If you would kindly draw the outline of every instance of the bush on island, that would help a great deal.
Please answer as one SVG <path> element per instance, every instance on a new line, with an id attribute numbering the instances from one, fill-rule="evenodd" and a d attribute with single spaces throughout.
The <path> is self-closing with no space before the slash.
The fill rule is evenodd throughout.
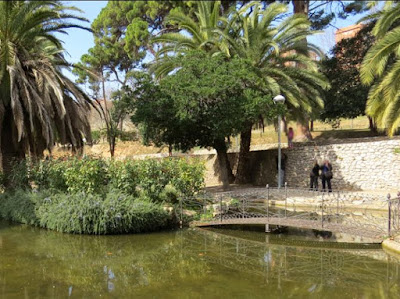
<path id="1" fill-rule="evenodd" d="M 171 227 L 177 223 L 175 213 L 166 211 L 161 204 L 153 203 L 146 199 L 140 199 L 115 191 L 107 193 L 105 198 L 97 194 L 90 194 L 80 193 L 68 194 L 62 193 L 54 194 L 25 191 L 18 191 L 0 194 L 0 216 L 11 221 L 38 226 L 62 232 L 82 234 L 113 234 L 136 233 L 156 231 Z"/>
<path id="2" fill-rule="evenodd" d="M 40 220 L 40 226 L 63 232 L 85 234 L 111 234 L 134 233 L 156 231 L 168 227 L 172 220 L 174 214 L 170 214 L 159 204 L 153 203 L 145 199 L 136 199 L 133 197 L 117 191 L 107 193 L 104 199 L 100 196 L 96 194 L 89 194 L 77 193 L 69 195 L 65 194 L 60 194 L 45 198 L 37 210 L 37 215 Z"/>
<path id="3" fill-rule="evenodd" d="M 167 202 L 173 204 L 177 197 L 191 197 L 202 189 L 204 185 L 204 164 L 198 160 L 176 159 L 161 159 L 112 161 L 108 162 L 102 159 L 86 157 L 81 159 L 73 158 L 41 161 L 33 165 L 30 174 L 30 181 L 41 190 L 49 189 L 58 192 L 97 194 L 105 195 L 109 189 L 117 190 L 135 197 L 145 197 L 154 202 Z M 173 197 L 171 193 L 176 193 Z"/>
<path id="4" fill-rule="evenodd" d="M 204 184 L 204 164 L 195 160 L 178 159 L 109 161 L 90 157 L 84 158 L 50 159 L 34 163 L 31 161 L 19 162 L 13 170 L 13 186 L 0 195 L 0 217 L 14 221 L 42 227 L 63 232 L 85 234 L 114 234 L 148 232 L 171 227 L 177 223 L 174 211 L 168 213 L 164 207 L 178 204 L 180 198 L 191 197 L 200 191 Z"/>

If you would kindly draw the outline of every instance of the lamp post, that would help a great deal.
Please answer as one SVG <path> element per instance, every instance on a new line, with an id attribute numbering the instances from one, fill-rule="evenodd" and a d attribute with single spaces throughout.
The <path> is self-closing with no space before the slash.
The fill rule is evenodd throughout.
<path id="1" fill-rule="evenodd" d="M 282 115 L 278 114 L 278 189 L 282 188 L 281 187 L 281 144 L 281 116 Z M 285 97 L 281 95 L 278 95 L 273 98 L 274 103 L 278 104 L 280 103 L 284 104 L 285 100 Z"/>

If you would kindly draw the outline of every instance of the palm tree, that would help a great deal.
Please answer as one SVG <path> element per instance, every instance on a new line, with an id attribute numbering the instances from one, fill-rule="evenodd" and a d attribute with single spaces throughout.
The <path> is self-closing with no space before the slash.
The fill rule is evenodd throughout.
<path id="1" fill-rule="evenodd" d="M 253 66 L 259 70 L 260 77 L 266 80 L 270 95 L 284 94 L 288 102 L 288 116 L 297 119 L 307 114 L 315 113 L 323 108 L 323 102 L 321 96 L 322 90 L 329 87 L 327 80 L 318 70 L 317 63 L 308 56 L 309 51 L 320 53 L 318 48 L 311 44 L 302 42 L 312 33 L 310 29 L 310 23 L 305 15 L 297 14 L 284 19 L 284 15 L 289 10 L 285 4 L 274 3 L 263 9 L 259 2 L 251 2 L 238 11 L 234 11 L 229 18 L 228 30 L 219 30 L 220 35 L 229 42 L 230 56 L 238 56 L 252 62 Z M 250 117 L 242 132 L 236 183 L 247 183 L 246 165 L 248 165 L 248 154 L 250 149 L 252 124 L 259 119 L 259 115 L 255 114 L 252 120 Z"/>
<path id="2" fill-rule="evenodd" d="M 325 78 L 319 72 L 316 62 L 310 59 L 306 53 L 319 50 L 311 44 L 302 43 L 307 36 L 311 34 L 309 21 L 302 15 L 295 15 L 282 20 L 288 9 L 285 4 L 273 3 L 264 10 L 259 2 L 251 2 L 238 11 L 233 10 L 225 17 L 219 16 L 220 4 L 217 0 L 216 2 L 198 2 L 197 22 L 180 13 L 173 13 L 168 17 L 169 21 L 176 22 L 180 29 L 184 29 L 186 33 L 168 33 L 154 39 L 154 42 L 160 42 L 164 43 L 159 56 L 152 68 L 158 78 L 166 75 L 179 66 L 167 54 L 184 53 L 193 49 L 201 49 L 213 55 L 225 55 L 227 58 L 237 56 L 252 62 L 253 66 L 258 70 L 260 78 L 266 81 L 268 88 L 265 92 L 272 95 L 284 94 L 288 100 L 289 114 L 298 117 L 304 115 L 304 111 L 311 113 L 323 108 L 323 102 L 321 98 L 321 91 L 329 86 Z M 261 116 L 256 113 L 245 125 L 241 137 L 238 171 L 236 182 L 245 184 L 247 176 L 246 171 L 247 159 L 250 148 L 252 124 Z"/>
<path id="3" fill-rule="evenodd" d="M 161 48 L 157 53 L 155 61 L 150 66 L 150 71 L 154 73 L 158 80 L 180 67 L 180 60 L 173 58 L 180 54 L 184 54 L 196 49 L 204 51 L 210 55 L 218 55 L 222 53 L 228 55 L 229 51 L 226 41 L 222 39 L 217 29 L 222 27 L 227 21 L 220 15 L 221 11 L 221 1 L 199 1 L 196 3 L 197 7 L 195 14 L 197 21 L 181 12 L 172 12 L 166 17 L 166 21 L 177 25 L 180 32 L 176 33 L 165 33 L 157 37 L 153 38 L 152 42 L 162 44 Z M 222 151 L 218 154 L 218 161 L 224 161 L 220 163 L 220 167 L 226 166 L 227 177 L 230 183 L 235 180 L 228 158 L 226 150 Z"/>
<path id="4" fill-rule="evenodd" d="M 362 82 L 367 85 L 372 85 L 369 92 L 366 110 L 367 114 L 376 119 L 378 126 L 387 128 L 388 135 L 392 136 L 400 125 L 400 61 L 399 57 L 400 49 L 400 27 L 399 23 L 400 17 L 400 3 L 396 1 L 387 1 L 381 11 L 369 17 L 377 20 L 372 32 L 377 38 L 376 44 L 372 46 L 366 55 L 363 61 L 360 74 Z"/>
<path id="5" fill-rule="evenodd" d="M 156 56 L 155 62 L 151 65 L 150 70 L 155 73 L 156 77 L 160 78 L 166 75 L 178 67 L 177 60 L 171 59 L 171 55 L 184 54 L 191 50 L 200 49 L 206 51 L 211 55 L 219 53 L 223 48 L 227 54 L 228 49 L 223 47 L 221 40 L 215 30 L 220 27 L 224 20 L 220 15 L 221 5 L 221 1 L 200 1 L 196 3 L 197 7 L 195 14 L 197 20 L 194 20 L 189 16 L 179 11 L 172 11 L 166 18 L 166 22 L 176 24 L 180 32 L 165 33 L 152 39 L 152 43 L 161 43 L 162 45 Z"/>
<path id="6" fill-rule="evenodd" d="M 42 156 L 45 149 L 51 150 L 57 138 L 63 144 L 70 144 L 76 150 L 82 147 L 84 136 L 90 141 L 90 128 L 87 118 L 90 100 L 75 84 L 62 73 L 62 69 L 68 69 L 70 65 L 64 58 L 61 42 L 53 33 L 65 33 L 68 28 L 86 28 L 71 22 L 70 20 L 88 21 L 73 14 L 77 9 L 73 7 L 66 7 L 59 1 L 2 1 L 0 5 L 0 125 L 1 159 L 3 170 L 7 171 L 13 158 L 24 158 L 27 153 L 33 156 Z"/>

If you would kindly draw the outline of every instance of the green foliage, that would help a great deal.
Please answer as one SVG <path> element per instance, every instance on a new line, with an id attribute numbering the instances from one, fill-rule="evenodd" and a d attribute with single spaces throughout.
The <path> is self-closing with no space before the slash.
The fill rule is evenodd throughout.
<path id="1" fill-rule="evenodd" d="M 5 219 L 21 223 L 38 226 L 62 232 L 85 234 L 111 234 L 134 233 L 154 231 L 167 228 L 176 224 L 173 213 L 167 213 L 160 204 L 152 203 L 145 199 L 137 199 L 132 196 L 124 194 L 117 190 L 111 190 L 104 198 L 97 194 L 74 193 L 76 194 L 54 193 L 45 192 L 39 193 L 20 190 L 15 192 L 7 192 L 0 195 L 0 216 Z"/>
<path id="2" fill-rule="evenodd" d="M 95 43 L 101 46 L 105 54 L 109 59 L 111 66 L 118 66 L 122 68 L 132 62 L 136 63 L 144 58 L 147 50 L 153 53 L 155 52 L 149 42 L 153 32 L 157 32 L 165 28 L 164 18 L 170 11 L 183 10 L 188 13 L 191 5 L 190 1 L 109 1 L 107 5 L 101 12 L 93 22 L 92 27 L 96 37 Z"/>
<path id="3" fill-rule="evenodd" d="M 204 185 L 204 164 L 199 161 L 188 162 L 186 159 L 163 159 L 161 160 L 127 161 L 113 161 L 110 166 L 110 187 L 137 196 L 144 196 L 155 202 L 164 202 L 173 204 L 177 203 L 178 198 L 190 197 L 199 192 Z"/>
<path id="4" fill-rule="evenodd" d="M 3 143 L 3 148 L 7 153 L 2 155 L 3 165 L 7 165 L 10 155 L 19 157 L 25 153 L 36 157 L 42 155 L 45 149 L 51 149 L 58 136 L 58 142 L 71 144 L 74 149 L 83 147 L 83 137 L 90 141 L 90 131 L 86 113 L 90 106 L 91 101 L 71 80 L 64 75 L 64 70 L 69 70 L 70 63 L 65 60 L 63 45 L 57 34 L 66 33 L 69 28 L 89 29 L 79 24 L 87 19 L 74 14 L 79 10 L 72 6 L 66 6 L 60 1 L 9 1 L 0 3 L 0 104 L 3 112 L 0 121 L 2 136 L 7 142 Z"/>
<path id="5" fill-rule="evenodd" d="M 195 160 L 190 161 L 185 159 L 135 160 L 113 161 L 107 162 L 101 159 L 87 156 L 81 159 L 73 158 L 52 160 L 52 159 L 40 161 L 29 168 L 29 179 L 33 185 L 41 190 L 50 190 L 57 193 L 61 192 L 94 194 L 105 195 L 111 188 L 136 197 L 145 197 L 154 202 L 176 203 L 179 197 L 190 197 L 199 192 L 204 186 L 204 165 L 201 161 Z M 27 183 L 23 186 L 28 186 L 27 167 L 25 162 L 22 172 L 22 180 Z"/>
<path id="6" fill-rule="evenodd" d="M 210 54 L 227 54 L 226 42 L 216 34 L 216 29 L 222 29 L 221 25 L 225 23 L 223 18 L 220 17 L 221 1 L 197 1 L 196 18 L 192 17 L 183 11 L 171 11 L 166 18 L 167 24 L 177 27 L 181 32 L 165 32 L 159 36 L 153 37 L 152 43 L 163 45 L 157 53 L 155 61 L 152 64 L 150 70 L 155 73 L 156 78 L 161 78 L 180 66 L 180 60 L 170 58 L 176 55 L 183 54 L 195 50 L 201 50 Z"/>
<path id="7" fill-rule="evenodd" d="M 94 193 L 102 193 L 106 191 L 107 179 L 107 166 L 104 160 L 100 159 L 95 159 L 88 157 L 84 157 L 83 159 L 79 159 L 75 158 L 69 160 L 67 164 L 69 166 L 64 171 L 65 182 L 67 186 L 67 190 L 72 193 L 84 192 L 89 194 Z"/>
<path id="8" fill-rule="evenodd" d="M 354 118 L 365 114 L 366 104 L 369 88 L 361 83 L 360 76 L 360 70 L 362 61 L 367 51 L 373 44 L 375 40 L 371 33 L 372 27 L 371 24 L 361 29 L 355 37 L 341 40 L 332 50 L 333 57 L 325 60 L 322 63 L 324 73 L 331 83 L 331 89 L 325 92 L 324 105 L 324 109 L 321 115 L 321 120 L 334 120 L 340 118 Z"/>
<path id="9" fill-rule="evenodd" d="M 400 27 L 399 23 L 400 13 L 400 3 L 396 1 L 387 1 L 384 5 L 381 11 L 372 15 L 377 21 L 372 31 L 377 39 L 376 43 L 369 49 L 363 61 L 361 69 L 361 79 L 364 84 L 368 85 L 372 85 L 369 92 L 366 112 L 370 116 L 376 119 L 378 126 L 386 128 L 390 136 L 394 134 L 400 125 L 400 89 L 399 85 L 400 79 L 400 61 L 399 57 L 400 49 Z"/>
<path id="10" fill-rule="evenodd" d="M 41 190 L 53 190 L 57 192 L 65 192 L 69 189 L 65 177 L 65 173 L 69 167 L 69 163 L 64 160 L 57 160 L 47 159 L 34 164 L 31 171 L 31 180 L 35 183 L 33 184 Z"/>
<path id="11" fill-rule="evenodd" d="M 98 144 L 100 141 L 105 139 L 107 134 L 106 133 L 104 130 L 93 130 L 91 131 L 92 139 L 93 144 Z"/>
<path id="12" fill-rule="evenodd" d="M 31 192 L 24 190 L 18 190 L 14 192 L 8 192 L 0 194 L 0 215 L 2 218 L 16 222 L 32 225 L 39 225 L 39 220 L 36 214 L 36 210 L 40 205 L 44 198 L 46 197 L 47 193 L 37 193 Z"/>
<path id="13" fill-rule="evenodd" d="M 229 203 L 229 207 L 233 208 L 238 209 L 240 205 L 240 201 L 238 199 L 232 198 Z"/>
<path id="14" fill-rule="evenodd" d="M 202 51 L 191 51 L 187 55 L 176 57 L 182 67 L 174 74 L 166 77 L 157 84 L 148 79 L 142 81 L 133 94 L 135 111 L 132 121 L 140 127 L 145 138 L 158 145 L 162 143 L 172 145 L 176 148 L 185 151 L 195 146 L 220 148 L 224 146 L 225 138 L 239 133 L 243 128 L 247 120 L 259 115 L 261 111 L 268 117 L 277 114 L 276 105 L 273 104 L 271 95 L 264 88 L 264 82 L 259 77 L 253 67 L 246 60 L 233 58 L 227 61 L 223 56 L 210 57 Z"/>
<path id="15" fill-rule="evenodd" d="M 126 193 L 134 196 L 138 196 L 139 192 L 138 188 L 140 179 L 139 175 L 140 173 L 140 165 L 142 161 L 139 162 L 131 160 L 124 161 L 111 161 L 109 167 L 109 175 L 110 179 L 109 184 L 111 189 L 120 190 Z"/>
<path id="16" fill-rule="evenodd" d="M 29 187 L 29 161 L 27 160 L 20 160 L 16 159 L 18 160 L 13 160 L 10 165 L 11 169 L 5 178 L 6 178 L 7 182 L 6 183 L 10 189 L 28 189 Z"/>
<path id="17" fill-rule="evenodd" d="M 139 139 L 139 137 L 137 131 L 120 131 L 119 133 L 119 137 L 121 141 L 138 141 Z"/>
<path id="18" fill-rule="evenodd" d="M 333 20 L 338 17 L 345 20 L 348 16 L 357 14 L 366 11 L 367 7 L 368 1 L 358 0 L 353 1 L 333 0 L 322 0 L 320 1 L 306 1 L 310 3 L 309 12 L 309 19 L 312 24 L 312 28 L 316 30 L 321 30 L 327 27 L 331 22 Z M 298 4 L 301 5 L 301 2 Z"/>
<path id="19" fill-rule="evenodd" d="M 75 158 L 57 159 L 52 161 L 52 159 L 41 161 L 33 165 L 30 178 L 34 185 L 35 185 L 41 190 L 53 190 L 57 192 L 65 192 L 76 193 L 81 192 L 102 194 L 107 191 L 107 182 L 108 178 L 107 169 L 107 165 L 104 160 L 87 157 L 81 159 Z"/>
<path id="20" fill-rule="evenodd" d="M 160 205 L 144 200 L 138 199 L 115 190 L 111 190 L 104 199 L 98 195 L 78 193 L 72 195 L 60 194 L 56 194 L 50 197 L 44 199 L 37 211 L 38 218 L 40 219 L 40 226 L 63 232 L 85 234 L 110 234 L 135 233 L 153 231 L 159 230 L 166 227 L 172 216 L 167 213 Z"/>

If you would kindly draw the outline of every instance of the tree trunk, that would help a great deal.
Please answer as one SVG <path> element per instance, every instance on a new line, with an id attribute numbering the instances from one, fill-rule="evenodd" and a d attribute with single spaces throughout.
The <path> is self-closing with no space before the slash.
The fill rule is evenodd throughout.
<path id="1" fill-rule="evenodd" d="M 104 104 L 104 111 L 103 109 L 104 119 L 106 124 L 107 136 L 107 140 L 109 144 L 109 148 L 111 157 L 112 159 L 114 157 L 115 145 L 115 139 L 113 135 L 115 134 L 109 110 L 107 104 L 107 100 L 105 88 L 105 80 L 104 75 L 102 70 L 101 75 L 102 82 L 101 80 L 102 88 L 102 92 Z"/>
<path id="2" fill-rule="evenodd" d="M 292 0 L 294 11 L 294 13 L 299 13 L 304 14 L 308 16 L 309 10 L 309 0 Z"/>
<path id="3" fill-rule="evenodd" d="M 287 137 L 288 133 L 288 123 L 285 117 L 282 117 L 282 123 L 283 129 L 282 127 L 282 132 L 284 132 Z"/>
<path id="4" fill-rule="evenodd" d="M 377 128 L 376 124 L 373 119 L 372 117 L 368 116 L 367 115 L 369 122 L 369 127 L 370 131 L 375 133 L 377 132 Z"/>
<path id="5" fill-rule="evenodd" d="M 301 141 L 305 141 L 312 140 L 312 136 L 310 132 L 309 125 L 309 120 L 307 116 L 303 121 L 299 120 L 297 121 L 297 125 L 296 140 Z M 309 0 L 292 0 L 293 5 L 294 13 L 305 14 L 308 18 L 309 10 Z M 305 39 L 301 41 L 299 41 L 305 44 L 307 44 L 307 40 Z M 308 55 L 308 53 L 303 53 L 304 55 Z M 297 66 L 301 68 L 301 64 Z"/>
<path id="6" fill-rule="evenodd" d="M 308 141 L 312 140 L 312 136 L 308 125 L 308 120 L 307 120 L 303 122 L 299 121 L 297 122 L 297 126 L 296 135 L 294 139 L 301 142 Z"/>
<path id="7" fill-rule="evenodd" d="M 314 121 L 312 120 L 310 120 L 310 132 L 313 132 L 314 130 Z"/>
<path id="8" fill-rule="evenodd" d="M 113 158 L 115 153 L 116 138 L 115 136 L 111 136 L 110 139 L 110 152 L 111 158 Z"/>
<path id="9" fill-rule="evenodd" d="M 223 189 L 225 190 L 229 188 L 229 184 L 233 182 L 234 181 L 234 177 L 227 153 L 227 148 L 225 142 L 226 141 L 221 141 L 215 146 L 213 147 L 216 149 L 217 153 L 217 157 L 220 175 L 220 181 L 221 179 L 223 185 Z"/>
<path id="10" fill-rule="evenodd" d="M 237 170 L 235 183 L 238 184 L 245 184 L 249 183 L 249 169 L 248 169 L 250 150 L 251 141 L 252 125 L 248 124 L 246 129 L 245 130 L 241 132 L 240 139 L 240 148 L 238 160 L 238 166 Z"/>
<path id="11" fill-rule="evenodd" d="M 170 143 L 168 146 L 169 157 L 170 156 L 171 158 L 172 155 L 173 147 Z"/>
<path id="12" fill-rule="evenodd" d="M 9 176 L 11 173 L 13 165 L 16 162 L 23 160 L 25 156 L 23 149 L 16 139 L 17 134 L 17 130 L 14 123 L 12 111 L 10 106 L 3 108 L 5 106 L 1 105 L 0 110 L 0 115 L 1 153 L 1 162 L 2 170 L 6 180 L 6 187 L 12 187 L 12 181 L 9 180 Z"/>

